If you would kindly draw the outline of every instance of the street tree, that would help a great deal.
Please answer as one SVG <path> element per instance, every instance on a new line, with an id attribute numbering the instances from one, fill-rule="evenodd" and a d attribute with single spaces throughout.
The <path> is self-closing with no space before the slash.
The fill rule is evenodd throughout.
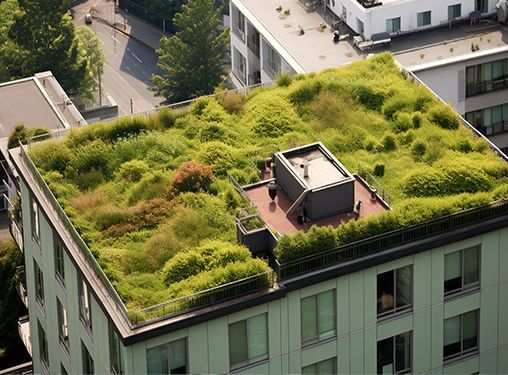
<path id="1" fill-rule="evenodd" d="M 221 31 L 221 14 L 219 10 L 214 10 L 214 0 L 191 0 L 188 5 L 184 5 L 181 12 L 175 15 L 174 24 L 180 31 L 168 38 L 164 36 L 161 40 L 161 47 L 157 50 L 158 60 L 158 66 L 163 73 L 159 75 L 153 75 L 152 80 L 155 85 L 152 89 L 156 94 L 165 98 L 165 103 L 182 101 L 190 98 L 212 93 L 215 87 L 222 82 L 226 63 L 225 56 L 228 40 L 228 30 Z"/>
<path id="2" fill-rule="evenodd" d="M 14 16 L 14 21 L 10 27 L 8 35 L 17 57 L 15 66 L 9 65 L 8 69 L 11 77 L 26 77 L 42 71 L 51 70 L 64 89 L 71 95 L 77 93 L 81 84 L 81 78 L 86 74 L 87 66 L 87 61 L 75 35 L 75 28 L 69 13 L 69 0 L 18 0 L 19 9 Z"/>
<path id="3" fill-rule="evenodd" d="M 104 72 L 105 58 L 103 47 L 101 42 L 95 33 L 88 26 L 78 26 L 76 29 L 76 36 L 80 46 L 84 51 L 87 62 L 87 73 L 82 79 L 82 83 L 78 91 L 79 96 L 83 98 L 92 99 L 94 92 L 97 92 L 102 76 Z"/>

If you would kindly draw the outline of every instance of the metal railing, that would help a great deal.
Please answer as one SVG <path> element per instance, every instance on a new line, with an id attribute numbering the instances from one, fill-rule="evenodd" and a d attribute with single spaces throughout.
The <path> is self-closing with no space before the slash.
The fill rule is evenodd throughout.
<path id="1" fill-rule="evenodd" d="M 275 275 L 273 271 L 267 271 L 267 272 L 255 275 L 241 280 L 235 281 L 206 290 L 159 304 L 130 314 L 131 321 L 138 326 L 144 323 L 164 319 L 184 313 L 194 309 L 201 308 L 243 296 L 250 293 L 263 290 L 273 286 Z"/>
<path id="2" fill-rule="evenodd" d="M 381 197 L 384 202 L 390 206 L 391 204 L 391 197 L 387 190 L 382 186 L 376 178 L 365 169 L 359 166 L 358 171 L 358 175 L 371 187 L 376 189 L 377 194 Z"/>
<path id="3" fill-rule="evenodd" d="M 466 96 L 468 97 L 482 94 L 484 93 L 508 88 L 508 76 L 504 76 L 494 80 L 488 80 L 476 83 L 477 82 L 466 83 Z"/>
<path id="4" fill-rule="evenodd" d="M 508 199 L 504 199 L 492 203 L 445 216 L 408 227 L 396 230 L 338 247 L 334 249 L 317 254 L 311 255 L 285 263 L 280 265 L 280 277 L 282 281 L 302 274 L 353 260 L 364 256 L 371 255 L 390 248 L 396 246 L 453 230 L 469 225 L 504 215 L 508 215 Z"/>

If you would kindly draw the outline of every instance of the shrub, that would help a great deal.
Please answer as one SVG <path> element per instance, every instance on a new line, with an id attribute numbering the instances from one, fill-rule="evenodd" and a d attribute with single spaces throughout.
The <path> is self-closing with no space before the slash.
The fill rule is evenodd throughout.
<path id="1" fill-rule="evenodd" d="M 197 160 L 204 164 L 211 166 L 214 174 L 218 176 L 226 176 L 227 172 L 232 169 L 234 165 L 233 148 L 230 146 L 218 141 L 213 141 L 202 145 L 201 150 L 197 156 Z"/>
<path id="2" fill-rule="evenodd" d="M 144 160 L 134 160 L 128 161 L 122 164 L 119 168 L 117 173 L 123 178 L 131 182 L 136 182 L 140 180 L 143 176 L 149 170 L 149 166 Z"/>
<path id="3" fill-rule="evenodd" d="M 385 151 L 393 151 L 397 148 L 396 141 L 394 136 L 390 134 L 386 134 L 382 139 L 382 144 L 384 152 Z"/>
<path id="4" fill-rule="evenodd" d="M 230 137 L 230 133 L 228 129 L 224 125 L 217 123 L 211 122 L 213 123 L 205 123 L 201 128 L 198 135 L 201 142 L 220 141 L 227 142 Z"/>
<path id="5" fill-rule="evenodd" d="M 103 207 L 96 211 L 94 217 L 96 226 L 100 230 L 105 230 L 114 225 L 125 223 L 131 220 L 131 214 L 129 211 L 110 205 Z"/>
<path id="6" fill-rule="evenodd" d="M 413 117 L 411 114 L 403 112 L 397 112 L 394 116 L 393 124 L 394 126 L 394 131 L 397 133 L 404 132 L 410 129 L 413 125 Z"/>
<path id="7" fill-rule="evenodd" d="M 148 200 L 156 198 L 162 198 L 166 196 L 169 183 L 168 176 L 164 173 L 160 171 L 156 171 L 152 172 L 149 172 L 144 175 L 138 183 L 137 183 L 131 188 L 128 200 L 129 204 L 135 203 L 141 200 Z"/>
<path id="8" fill-rule="evenodd" d="M 165 284 L 169 286 L 171 284 L 185 279 L 201 272 L 206 268 L 206 258 L 196 250 L 191 250 L 189 251 L 181 252 L 177 254 L 167 262 L 162 270 Z"/>
<path id="9" fill-rule="evenodd" d="M 211 167 L 196 162 L 193 159 L 180 165 L 176 171 L 170 185 L 170 191 L 172 194 L 176 194 L 184 192 L 197 192 L 201 190 L 207 190 L 212 182 L 213 180 L 213 176 Z"/>
<path id="10" fill-rule="evenodd" d="M 111 162 L 111 158 L 113 154 L 113 150 L 112 146 L 108 145 L 104 142 L 100 140 L 94 140 L 76 149 L 72 158 L 71 164 L 75 168 L 77 172 L 88 172 L 92 170 L 101 170 L 105 176 L 108 176 L 110 172 L 109 163 Z"/>
<path id="11" fill-rule="evenodd" d="M 97 170 L 92 168 L 92 169 L 86 172 L 80 173 L 75 177 L 75 181 L 80 190 L 85 191 L 93 189 L 104 182 L 104 177 L 101 170 Z"/>
<path id="12" fill-rule="evenodd" d="M 9 136 L 8 141 L 8 149 L 18 147 L 20 142 L 25 143 L 29 138 L 33 137 L 37 137 L 36 141 L 41 141 L 48 137 L 42 137 L 42 135 L 49 135 L 49 130 L 45 127 L 41 127 L 33 129 L 28 129 L 25 125 L 21 124 L 16 126 Z"/>
<path id="13" fill-rule="evenodd" d="M 472 142 L 468 139 L 466 138 L 462 138 L 457 142 L 456 147 L 457 150 L 464 153 L 468 153 L 472 151 L 473 151 L 473 146 Z"/>
<path id="14" fill-rule="evenodd" d="M 92 125 L 94 130 L 100 139 L 105 141 L 114 142 L 119 139 L 137 135 L 150 129 L 147 122 L 142 116 L 133 116 L 131 117 L 124 117 L 108 123 Z"/>
<path id="15" fill-rule="evenodd" d="M 57 171 L 63 174 L 70 162 L 72 157 L 71 151 L 66 146 L 55 140 L 49 140 L 31 147 L 29 153 L 32 160 L 37 167 L 45 171 Z"/>
<path id="16" fill-rule="evenodd" d="M 426 152 L 427 147 L 425 142 L 421 141 L 416 141 L 411 148 L 411 154 L 414 160 L 418 161 L 422 160 L 422 159 Z"/>
<path id="17" fill-rule="evenodd" d="M 452 109 L 452 108 L 442 103 L 437 103 L 430 109 L 428 113 L 430 120 L 439 126 L 444 129 L 458 129 L 460 123 L 458 118 Z"/>
<path id="18" fill-rule="evenodd" d="M 360 84 L 355 88 L 356 100 L 367 108 L 374 111 L 380 111 L 381 108 L 387 96 L 387 93 L 376 87 L 372 85 Z"/>
<path id="19" fill-rule="evenodd" d="M 169 128 L 173 127 L 178 116 L 176 112 L 170 108 L 161 108 L 157 113 L 157 119 L 160 124 L 165 128 Z"/>
<path id="20" fill-rule="evenodd" d="M 374 166 L 373 173 L 374 175 L 379 177 L 383 177 L 385 172 L 385 164 L 383 163 L 378 163 Z"/>
<path id="21" fill-rule="evenodd" d="M 281 87 L 285 87 L 289 86 L 292 82 L 293 80 L 290 74 L 286 72 L 285 72 L 278 77 L 276 81 L 277 86 Z"/>
<path id="22" fill-rule="evenodd" d="M 416 129 L 420 128 L 423 122 L 423 116 L 421 112 L 415 112 L 414 114 L 413 112 L 412 122 L 412 126 L 415 130 Z"/>
<path id="23" fill-rule="evenodd" d="M 463 193 L 473 193 L 490 190 L 491 184 L 487 175 L 481 170 L 471 166 L 470 168 L 462 166 L 447 169 L 429 168 L 417 171 L 410 175 L 403 184 L 403 190 L 406 195 L 419 197 L 440 196 Z"/>
<path id="24" fill-rule="evenodd" d="M 227 91 L 219 97 L 219 102 L 225 110 L 229 113 L 237 114 L 241 112 L 244 106 L 247 101 L 247 96 L 239 92 L 233 91 Z"/>

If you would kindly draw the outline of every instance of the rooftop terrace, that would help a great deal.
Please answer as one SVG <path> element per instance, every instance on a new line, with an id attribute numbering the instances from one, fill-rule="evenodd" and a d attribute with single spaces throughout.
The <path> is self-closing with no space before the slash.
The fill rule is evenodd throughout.
<path id="1" fill-rule="evenodd" d="M 420 31 L 394 37 L 387 48 L 381 46 L 371 51 L 360 51 L 354 47 L 352 38 L 334 44 L 331 26 L 333 22 L 337 21 L 338 17 L 328 10 L 324 17 L 318 12 L 307 12 L 302 5 L 301 0 L 280 0 L 275 3 L 284 9 L 290 9 L 290 15 L 282 15 L 275 10 L 275 4 L 268 0 L 237 0 L 235 2 L 248 19 L 254 21 L 254 25 L 268 40 L 291 65 L 298 64 L 301 68 L 301 72 L 316 72 L 327 68 L 340 66 L 364 58 L 370 53 L 388 50 L 396 55 L 396 59 L 404 65 L 416 65 L 428 62 L 460 55 L 471 51 L 471 42 L 479 46 L 480 50 L 488 49 L 506 45 L 508 33 L 506 26 L 501 25 L 497 22 L 485 20 L 478 24 L 460 23 L 452 26 Z M 382 4 L 387 5 L 403 0 L 384 0 Z M 320 25 L 323 21 L 327 24 L 327 28 L 323 30 Z M 302 36 L 299 31 L 300 25 L 306 32 Z"/>
<path id="2" fill-rule="evenodd" d="M 133 117 L 71 130 L 65 139 L 29 144 L 27 155 L 19 158 L 18 151 L 10 151 L 15 164 L 25 163 L 53 208 L 72 222 L 67 227 L 82 252 L 93 255 L 129 311 L 142 319 L 194 306 L 202 298 L 210 303 L 203 291 L 226 284 L 224 296 L 237 296 L 231 290 L 245 291 L 270 286 L 273 280 L 268 264 L 237 244 L 235 217 L 246 210 L 257 214 L 277 230 L 279 211 L 290 203 L 279 193 L 274 213 L 264 197 L 258 201 L 247 188 L 247 197 L 236 187 L 260 182 L 261 169 L 274 152 L 322 141 L 331 154 L 339 160 L 345 169 L 332 168 L 331 179 L 315 178 L 320 186 L 339 184 L 348 171 L 366 170 L 377 177 L 369 180 L 369 185 L 388 190 L 392 198 L 390 212 L 377 205 L 364 205 L 359 217 L 337 226 L 344 217 L 316 224 L 333 224 L 338 227 L 289 227 L 279 233 L 297 233 L 291 236 L 283 235 L 272 253 L 282 265 L 350 243 L 485 204 L 508 196 L 508 170 L 505 161 L 494 154 L 486 140 L 477 138 L 448 107 L 438 101 L 426 89 L 403 78 L 389 55 L 384 54 L 337 70 L 329 70 L 316 75 L 298 76 L 290 83 L 284 81 L 272 88 L 257 89 L 247 95 L 228 93 L 197 100 L 189 109 L 177 112 L 164 109 L 145 117 Z M 318 152 L 317 163 L 328 169 L 328 162 Z M 358 195 L 369 188 L 357 179 Z M 354 203 L 362 197 L 355 194 Z M 58 201 L 50 199 L 53 193 Z"/>

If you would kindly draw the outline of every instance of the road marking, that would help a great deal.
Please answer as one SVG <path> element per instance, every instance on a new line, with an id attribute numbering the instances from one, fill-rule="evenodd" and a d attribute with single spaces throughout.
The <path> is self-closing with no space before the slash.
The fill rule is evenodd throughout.
<path id="1" fill-rule="evenodd" d="M 126 69 L 130 71 L 131 71 L 131 68 L 128 66 L 126 66 Z"/>
<path id="2" fill-rule="evenodd" d="M 143 63 L 141 59 L 138 58 L 135 54 L 131 52 L 131 53 L 135 59 L 136 58 L 140 63 Z"/>

